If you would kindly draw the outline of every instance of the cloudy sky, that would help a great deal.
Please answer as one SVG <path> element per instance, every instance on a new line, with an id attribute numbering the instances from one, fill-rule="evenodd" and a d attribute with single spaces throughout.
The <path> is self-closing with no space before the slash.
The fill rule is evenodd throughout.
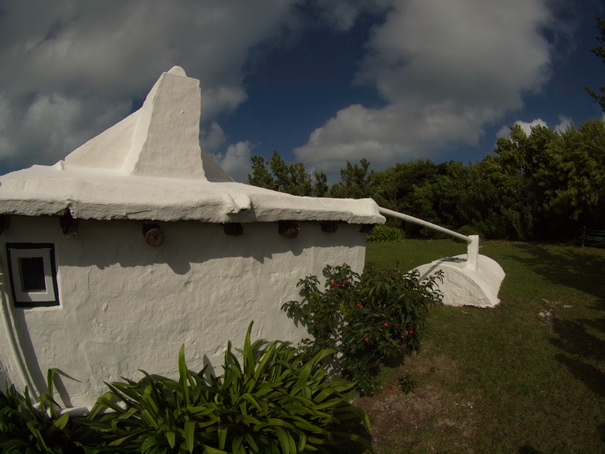
<path id="1" fill-rule="evenodd" d="M 594 15 L 605 16 L 605 6 L 598 0 L 49 0 L 0 0 L 0 174 L 36 164 L 53 164 L 86 141 L 137 109 L 160 74 L 177 64 L 202 83 L 201 143 L 234 178 L 245 182 L 252 153 L 268 157 L 277 149 L 287 162 L 301 161 L 309 168 L 331 173 L 366 156 L 377 170 L 393 164 L 418 159 L 476 161 L 492 150 L 497 136 L 515 122 L 561 128 L 603 114 L 581 87 L 605 85 L 605 66 L 589 50 L 598 44 Z"/>

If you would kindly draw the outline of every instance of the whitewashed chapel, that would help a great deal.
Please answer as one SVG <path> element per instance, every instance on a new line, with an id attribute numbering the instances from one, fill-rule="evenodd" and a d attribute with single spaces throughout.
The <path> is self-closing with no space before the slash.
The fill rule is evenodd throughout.
<path id="1" fill-rule="evenodd" d="M 240 344 L 248 324 L 253 319 L 255 337 L 296 341 L 307 334 L 279 309 L 284 302 L 298 297 L 297 281 L 308 274 L 320 275 L 325 265 L 349 264 L 357 273 L 363 270 L 367 225 L 385 222 L 375 201 L 297 197 L 234 182 L 199 146 L 200 81 L 190 78 L 177 66 L 161 76 L 139 110 L 80 147 L 53 166 L 35 166 L 0 177 L 0 282 L 2 289 L 0 336 L 0 372 L 21 388 L 27 385 L 43 392 L 47 368 L 56 367 L 74 379 L 63 379 L 58 398 L 65 407 L 90 406 L 106 389 L 103 382 L 140 377 L 138 370 L 176 376 L 178 348 L 184 343 L 191 369 L 199 369 L 208 360 L 219 366 L 228 339 Z"/>

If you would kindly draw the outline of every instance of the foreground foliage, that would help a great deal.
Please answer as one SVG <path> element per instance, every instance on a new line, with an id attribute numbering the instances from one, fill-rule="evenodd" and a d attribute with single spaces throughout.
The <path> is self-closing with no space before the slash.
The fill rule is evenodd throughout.
<path id="1" fill-rule="evenodd" d="M 334 267 L 326 265 L 324 272 L 326 279 L 323 292 L 320 288 L 320 280 L 315 276 L 309 276 L 299 282 L 302 301 L 288 301 L 283 308 L 289 316 L 299 320 L 307 329 L 312 338 L 303 340 L 303 344 L 313 355 L 325 348 L 330 348 L 339 352 L 334 364 L 343 376 L 355 382 L 360 393 L 369 394 L 376 390 L 380 365 L 386 362 L 398 360 L 420 349 L 421 339 L 429 308 L 441 301 L 441 295 L 435 286 L 440 276 L 434 276 L 419 282 L 417 271 L 403 274 L 396 268 L 389 270 L 378 270 L 369 265 L 361 276 L 353 271 L 348 265 Z"/>
<path id="2" fill-rule="evenodd" d="M 182 348 L 179 357 L 179 381 L 146 373 L 143 380 L 136 382 L 130 380 L 109 385 L 111 391 L 101 398 L 91 414 L 96 429 L 110 435 L 111 441 L 105 446 L 144 452 L 265 453 L 334 452 L 343 442 L 354 442 L 369 448 L 369 442 L 357 433 L 369 424 L 363 412 L 347 403 L 341 395 L 352 387 L 345 383 L 331 380 L 318 363 L 334 351 L 324 349 L 309 359 L 287 343 L 277 341 L 266 344 L 260 340 L 250 343 L 250 326 L 246 336 L 241 363 L 229 344 L 225 356 L 223 376 L 204 378 L 205 370 L 195 374 L 187 368 Z M 100 415 L 106 408 L 113 411 Z"/>
<path id="3" fill-rule="evenodd" d="M 73 453 L 84 452 L 81 446 L 80 439 L 85 437 L 86 427 L 70 421 L 68 413 L 61 414 L 59 407 L 53 399 L 54 379 L 59 372 L 55 369 L 49 369 L 47 376 L 48 391 L 42 394 L 36 403 L 32 397 L 28 388 L 21 393 L 11 384 L 7 384 L 4 391 L 0 391 L 0 446 L 1 452 L 19 454 L 28 453 L 59 453 L 68 452 Z"/>
<path id="4" fill-rule="evenodd" d="M 26 391 L 23 396 L 12 387 L 0 395 L 0 446 L 3 452 L 26 453 L 60 453 L 65 452 L 110 453 L 255 453 L 356 452 L 371 448 L 368 435 L 369 421 L 362 410 L 349 404 L 342 396 L 353 386 L 329 377 L 319 363 L 335 351 L 325 349 L 310 357 L 285 342 L 250 341 L 251 323 L 239 357 L 229 344 L 225 355 L 223 375 L 219 376 L 188 370 L 183 347 L 179 354 L 179 380 L 143 372 L 144 378 L 138 381 L 128 380 L 107 384 L 110 390 L 99 399 L 87 418 L 71 419 L 67 413 L 60 414 L 52 398 L 52 386 L 37 406 Z"/>

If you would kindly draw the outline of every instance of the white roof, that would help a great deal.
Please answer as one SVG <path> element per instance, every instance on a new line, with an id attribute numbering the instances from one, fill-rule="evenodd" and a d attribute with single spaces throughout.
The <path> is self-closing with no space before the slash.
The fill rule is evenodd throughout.
<path id="1" fill-rule="evenodd" d="M 37 166 L 0 176 L 0 214 L 36 216 L 62 214 L 68 208 L 75 219 L 129 219 L 167 221 L 190 220 L 221 223 L 230 222 L 269 222 L 282 220 L 335 221 L 361 224 L 384 223 L 384 217 L 379 214 L 377 204 L 371 199 L 360 200 L 300 197 L 234 182 L 214 160 L 199 147 L 199 131 L 201 99 L 199 81 L 188 77 L 180 67 L 174 67 L 159 78 L 139 110 L 75 150 L 54 166 Z"/>

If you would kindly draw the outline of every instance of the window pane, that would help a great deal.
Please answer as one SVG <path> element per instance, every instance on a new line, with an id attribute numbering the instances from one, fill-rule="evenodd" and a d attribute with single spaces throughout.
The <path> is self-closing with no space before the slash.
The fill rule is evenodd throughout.
<path id="1" fill-rule="evenodd" d="M 26 292 L 31 291 L 46 291 L 46 286 L 44 268 L 44 262 L 42 257 L 20 257 L 19 261 L 21 278 L 22 290 Z"/>

